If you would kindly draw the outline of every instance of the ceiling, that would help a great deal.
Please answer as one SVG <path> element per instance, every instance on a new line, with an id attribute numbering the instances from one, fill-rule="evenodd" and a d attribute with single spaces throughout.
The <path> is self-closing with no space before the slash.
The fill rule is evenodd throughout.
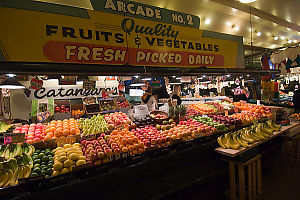
<path id="1" fill-rule="evenodd" d="M 133 0 L 142 3 L 187 13 L 199 16 L 201 20 L 200 25 L 201 29 L 209 30 L 224 33 L 244 36 L 244 45 L 251 45 L 251 33 L 250 28 L 252 23 L 252 37 L 253 45 L 255 46 L 273 49 L 289 45 L 300 42 L 300 15 L 298 15 L 300 8 L 299 0 L 257 0 L 256 2 L 249 4 L 243 4 L 236 0 Z M 42 1 L 75 6 L 85 8 L 92 9 L 89 0 L 38 0 Z M 205 23 L 206 18 L 211 20 L 210 24 Z M 239 27 L 239 30 L 236 30 L 232 27 Z M 251 24 L 250 21 L 250 12 L 251 14 Z M 260 36 L 256 35 L 260 32 Z"/>

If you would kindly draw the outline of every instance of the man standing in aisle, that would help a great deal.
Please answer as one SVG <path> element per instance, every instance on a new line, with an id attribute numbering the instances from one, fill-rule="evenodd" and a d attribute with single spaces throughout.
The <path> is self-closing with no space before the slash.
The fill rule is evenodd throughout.
<path id="1" fill-rule="evenodd" d="M 296 84 L 295 89 L 297 89 L 294 93 L 293 98 L 293 102 L 295 110 L 293 111 L 296 113 L 300 113 L 300 90 L 298 88 L 298 84 L 297 86 Z"/>

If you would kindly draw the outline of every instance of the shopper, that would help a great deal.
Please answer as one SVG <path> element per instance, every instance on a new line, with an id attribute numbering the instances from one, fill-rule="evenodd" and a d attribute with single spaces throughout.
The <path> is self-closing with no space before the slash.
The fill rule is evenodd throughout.
<path id="1" fill-rule="evenodd" d="M 293 111 L 296 113 L 300 113 L 300 91 L 297 87 L 297 89 L 294 93 L 293 98 L 293 102 L 295 110 Z"/>
<path id="2" fill-rule="evenodd" d="M 141 99 L 141 104 L 143 105 L 147 105 L 148 109 L 150 112 L 155 110 L 155 109 L 157 106 L 157 102 L 155 98 L 152 94 L 152 88 L 150 85 L 144 94 Z"/>
<path id="3" fill-rule="evenodd" d="M 177 100 L 177 105 L 181 105 L 182 100 L 181 100 L 180 96 L 181 90 L 181 86 L 179 85 L 174 85 L 172 94 L 172 98 L 173 102 L 175 100 Z"/>

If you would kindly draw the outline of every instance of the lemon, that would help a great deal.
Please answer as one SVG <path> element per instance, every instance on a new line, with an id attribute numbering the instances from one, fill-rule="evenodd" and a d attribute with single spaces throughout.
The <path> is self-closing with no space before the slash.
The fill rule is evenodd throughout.
<path id="1" fill-rule="evenodd" d="M 64 147 L 64 149 L 70 148 L 72 146 L 69 144 L 65 144 Z"/>
<path id="2" fill-rule="evenodd" d="M 69 151 L 67 154 L 68 157 L 72 154 L 77 152 L 75 151 Z"/>
<path id="3" fill-rule="evenodd" d="M 71 172 L 72 171 L 72 167 L 70 167 L 67 169 Z"/>
<path id="4" fill-rule="evenodd" d="M 63 150 L 63 148 L 61 147 L 56 147 L 58 148 L 51 150 L 54 152 L 61 150 Z"/>
<path id="5" fill-rule="evenodd" d="M 83 152 L 81 151 L 77 151 L 75 152 L 79 155 L 83 155 Z"/>
<path id="6" fill-rule="evenodd" d="M 52 176 L 55 176 L 60 174 L 60 171 L 53 171 Z"/>
<path id="7" fill-rule="evenodd" d="M 75 143 L 71 146 L 76 147 L 80 147 L 80 144 L 79 143 Z"/>
<path id="8" fill-rule="evenodd" d="M 78 166 L 86 164 L 86 161 L 84 160 L 79 160 L 76 162 L 76 166 Z"/>
<path id="9" fill-rule="evenodd" d="M 59 162 L 64 163 L 68 158 L 66 156 L 63 156 L 59 157 Z"/>
<path id="10" fill-rule="evenodd" d="M 56 155 L 59 157 L 66 156 L 66 153 L 64 152 L 60 152 L 60 153 Z"/>
<path id="11" fill-rule="evenodd" d="M 59 172 L 62 174 L 68 173 L 69 172 L 68 168 L 64 168 Z"/>
<path id="12" fill-rule="evenodd" d="M 84 156 L 78 156 L 78 160 L 86 160 L 86 157 Z"/>
<path id="13" fill-rule="evenodd" d="M 78 158 L 78 157 L 77 153 L 73 153 L 69 155 L 69 158 L 72 160 L 77 160 Z"/>
<path id="14" fill-rule="evenodd" d="M 67 168 L 68 168 L 74 165 L 74 162 L 72 160 L 68 159 L 65 161 L 64 162 L 64 167 Z"/>
<path id="15" fill-rule="evenodd" d="M 53 167 L 54 171 L 59 171 L 63 168 L 63 164 L 59 162 L 58 162 L 54 164 Z"/>

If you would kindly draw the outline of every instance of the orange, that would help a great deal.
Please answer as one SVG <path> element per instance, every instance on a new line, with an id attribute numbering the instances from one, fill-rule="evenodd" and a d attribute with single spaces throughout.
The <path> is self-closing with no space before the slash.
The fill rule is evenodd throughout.
<path id="1" fill-rule="evenodd" d="M 123 147 L 122 150 L 124 152 L 128 152 L 128 148 L 127 147 Z"/>
<path id="2" fill-rule="evenodd" d="M 132 144 L 133 143 L 133 139 L 132 138 L 128 138 L 127 142 L 129 143 L 127 144 Z"/>
<path id="3" fill-rule="evenodd" d="M 48 135 L 47 134 L 44 138 L 45 141 L 50 140 L 52 138 Z"/>
<path id="4" fill-rule="evenodd" d="M 68 136 L 69 134 L 69 130 L 68 129 L 64 129 L 62 133 L 63 133 L 64 136 Z"/>
<path id="5" fill-rule="evenodd" d="M 128 148 L 129 151 L 134 151 L 134 146 L 133 145 L 129 145 Z"/>
<path id="6" fill-rule="evenodd" d="M 139 145 L 138 144 L 134 144 L 133 147 L 136 151 L 137 150 L 139 149 Z"/>
<path id="7" fill-rule="evenodd" d="M 76 132 L 75 128 L 71 128 L 70 130 L 70 134 L 72 134 L 72 135 L 76 134 Z"/>

